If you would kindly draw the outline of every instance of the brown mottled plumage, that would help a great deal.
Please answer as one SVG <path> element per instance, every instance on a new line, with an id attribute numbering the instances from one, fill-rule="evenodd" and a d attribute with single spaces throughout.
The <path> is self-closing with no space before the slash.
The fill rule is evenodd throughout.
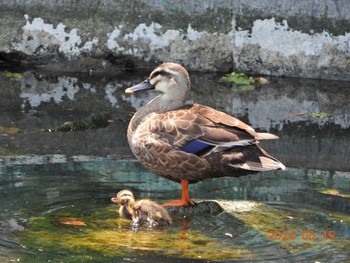
<path id="1" fill-rule="evenodd" d="M 154 69 L 147 80 L 124 91 L 130 94 L 140 91 L 154 89 L 163 92 L 135 113 L 128 127 L 128 141 L 133 152 L 143 165 L 150 170 L 160 176 L 173 181 L 183 183 L 182 199 L 166 205 L 183 206 L 193 205 L 194 203 L 188 196 L 188 183 L 193 183 L 210 178 L 228 176 L 236 177 L 256 172 L 281 169 L 285 169 L 284 165 L 276 159 L 265 152 L 258 144 L 258 140 L 271 139 L 277 139 L 278 137 L 269 133 L 258 133 L 252 128 L 238 119 L 209 107 L 197 104 L 186 104 L 190 88 L 189 74 L 181 65 L 173 63 L 164 63 Z"/>
<path id="2" fill-rule="evenodd" d="M 158 226 L 163 226 L 170 225 L 172 221 L 166 210 L 161 206 L 153 201 L 147 199 L 135 200 L 133 193 L 129 190 L 123 190 L 118 192 L 116 197 L 112 197 L 111 201 L 120 205 L 119 212 L 120 216 L 128 219 L 132 219 L 134 225 L 146 225 L 151 227 Z"/>

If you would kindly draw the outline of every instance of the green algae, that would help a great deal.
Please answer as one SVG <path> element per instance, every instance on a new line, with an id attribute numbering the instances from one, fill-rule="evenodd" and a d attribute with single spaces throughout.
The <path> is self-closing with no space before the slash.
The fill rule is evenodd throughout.
<path id="1" fill-rule="evenodd" d="M 340 235 L 335 229 L 338 224 L 350 225 L 350 221 L 348 215 L 337 213 L 330 213 L 326 215 L 322 213 L 318 214 L 308 208 L 290 209 L 280 209 L 262 204 L 254 206 L 254 209 L 246 211 L 242 213 L 235 213 L 235 216 L 254 229 L 258 231 L 263 235 L 271 242 L 278 242 L 280 247 L 292 254 L 298 254 L 318 246 L 332 246 L 339 250 L 346 252 L 350 244 L 350 239 Z"/>
<path id="2" fill-rule="evenodd" d="M 255 256 L 248 249 L 239 247 L 234 245 L 223 244 L 220 240 L 208 236 L 198 231 L 186 229 L 182 229 L 178 222 L 169 228 L 145 229 L 141 229 L 137 231 L 132 230 L 130 221 L 116 216 L 116 210 L 115 206 L 97 210 L 93 212 L 89 213 L 73 206 L 71 206 L 40 216 L 31 218 L 27 230 L 18 235 L 18 240 L 28 252 L 38 251 L 42 254 L 60 254 L 60 260 L 64 259 L 65 262 L 77 262 L 82 259 L 85 262 L 96 262 L 96 259 L 113 259 L 126 256 L 130 253 L 140 254 L 148 252 L 171 256 L 212 260 L 242 258 L 247 255 Z M 71 220 L 79 220 L 87 224 L 86 226 L 64 225 L 59 222 L 66 219 Z M 51 260 L 49 256 L 43 256 L 43 258 Z M 26 256 L 30 257 L 30 253 Z"/>
<path id="3" fill-rule="evenodd" d="M 255 77 L 249 76 L 244 73 L 236 72 L 233 72 L 226 74 L 219 79 L 220 84 L 221 83 L 230 83 L 235 84 L 235 86 L 231 88 L 244 92 L 254 91 L 256 85 L 265 85 L 271 83 L 266 78 L 262 77 Z"/>
<path id="4" fill-rule="evenodd" d="M 248 85 L 254 83 L 254 78 L 243 73 L 232 72 L 223 76 L 219 79 L 219 82 L 228 83 L 234 83 L 238 85 Z"/>
<path id="5" fill-rule="evenodd" d="M 19 128 L 15 127 L 6 127 L 0 126 L 0 135 L 1 133 L 10 135 L 18 133 L 20 130 Z"/>
<path id="6" fill-rule="evenodd" d="M 333 247 L 341 251 L 346 252 L 350 242 L 346 237 L 341 236 L 337 230 L 337 224 L 350 225 L 350 219 L 345 215 L 340 213 L 318 214 L 307 208 L 294 208 L 288 209 L 283 206 L 269 205 L 261 203 L 245 201 L 222 201 L 218 202 L 224 205 L 226 212 L 230 217 L 226 223 L 232 221 L 234 226 L 226 226 L 221 234 L 221 238 L 194 227 L 184 227 L 183 219 L 175 216 L 173 225 L 165 228 L 146 229 L 142 228 L 136 231 L 131 228 L 131 221 L 118 217 L 115 205 L 101 208 L 88 209 L 73 205 L 31 218 L 26 230 L 18 233 L 17 240 L 29 254 L 21 255 L 21 260 L 26 262 L 35 257 L 36 263 L 45 261 L 58 262 L 110 262 L 119 258 L 127 258 L 130 254 L 139 256 L 152 255 L 160 255 L 181 258 L 211 260 L 253 259 L 258 257 L 248 245 L 239 245 L 237 241 L 230 242 L 236 228 L 245 227 L 245 235 L 239 237 L 240 242 L 247 242 L 255 236 L 272 246 L 276 246 L 293 255 L 310 251 L 320 246 Z M 86 226 L 64 225 L 59 222 L 64 219 L 71 220 L 79 220 L 87 224 Z M 211 216 L 217 221 L 223 220 L 218 216 Z M 208 226 L 215 226 L 217 222 L 214 222 Z"/>
<path id="7" fill-rule="evenodd" d="M 18 78 L 23 78 L 23 75 L 21 73 L 13 72 L 5 72 L 4 75 L 6 78 L 15 78 L 20 79 Z"/>
<path id="8" fill-rule="evenodd" d="M 313 118 L 328 118 L 332 116 L 331 114 L 323 112 L 313 112 L 309 113 L 309 116 Z"/>

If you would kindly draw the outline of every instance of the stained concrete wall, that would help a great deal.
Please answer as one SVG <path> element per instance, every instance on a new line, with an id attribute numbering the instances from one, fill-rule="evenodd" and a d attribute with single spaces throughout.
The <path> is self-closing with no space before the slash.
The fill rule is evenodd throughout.
<path id="1" fill-rule="evenodd" d="M 119 68 L 151 67 L 162 61 L 176 61 L 193 70 L 216 70 L 228 71 L 232 69 L 252 73 L 283 76 L 350 80 L 350 5 L 348 0 L 299 1 L 281 0 L 209 0 L 205 1 L 165 0 L 132 1 L 126 0 L 76 1 L 24 0 L 12 1 L 0 0 L 0 64 L 36 65 L 49 69 L 91 71 L 114 71 Z"/>

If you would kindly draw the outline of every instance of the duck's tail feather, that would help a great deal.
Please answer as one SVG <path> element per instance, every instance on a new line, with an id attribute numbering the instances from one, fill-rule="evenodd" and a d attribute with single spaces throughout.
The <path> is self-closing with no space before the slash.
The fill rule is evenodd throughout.
<path id="1" fill-rule="evenodd" d="M 266 152 L 258 145 L 252 145 L 248 147 L 238 147 L 229 153 L 225 154 L 224 158 L 227 165 L 235 170 L 242 170 L 256 172 L 274 170 L 285 170 L 285 166 L 281 162 L 275 158 L 271 156 Z"/>
<path id="2" fill-rule="evenodd" d="M 257 133 L 257 137 L 254 139 L 259 140 L 270 140 L 279 139 L 279 137 L 273 134 L 269 133 Z"/>

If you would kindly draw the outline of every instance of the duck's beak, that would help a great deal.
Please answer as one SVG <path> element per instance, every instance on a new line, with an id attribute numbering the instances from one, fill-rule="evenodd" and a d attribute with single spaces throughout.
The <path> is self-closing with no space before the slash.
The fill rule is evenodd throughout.
<path id="1" fill-rule="evenodd" d="M 154 89 L 155 87 L 150 83 L 150 79 L 148 79 L 138 84 L 128 88 L 124 91 L 126 92 L 124 93 L 131 94 L 141 91 Z"/>

